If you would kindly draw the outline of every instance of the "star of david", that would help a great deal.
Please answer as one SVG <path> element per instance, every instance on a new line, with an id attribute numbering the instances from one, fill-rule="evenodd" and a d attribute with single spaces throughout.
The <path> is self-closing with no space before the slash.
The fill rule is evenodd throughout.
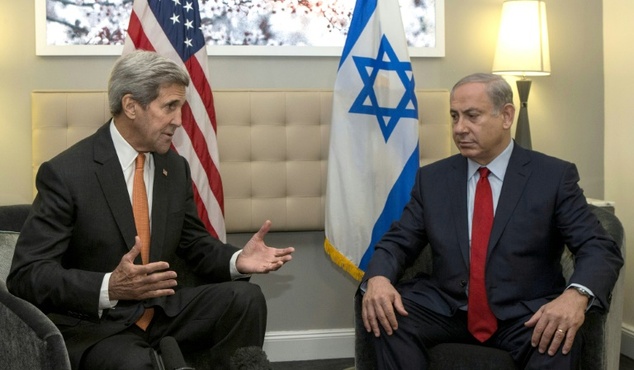
<path id="1" fill-rule="evenodd" d="M 376 58 L 352 56 L 364 85 L 348 112 L 355 113 L 373 115 L 377 120 L 385 140 L 387 142 L 391 134 L 401 118 L 412 118 L 417 119 L 417 103 L 414 90 L 414 80 L 410 61 L 400 61 L 394 50 L 385 35 L 382 36 Z M 377 78 L 382 70 L 391 73 L 396 73 L 405 90 L 396 107 L 380 106 L 375 87 Z"/>

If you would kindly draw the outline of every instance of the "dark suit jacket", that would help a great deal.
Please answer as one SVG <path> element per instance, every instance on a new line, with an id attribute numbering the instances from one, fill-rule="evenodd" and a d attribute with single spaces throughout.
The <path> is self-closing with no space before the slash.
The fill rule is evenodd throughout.
<path id="1" fill-rule="evenodd" d="M 560 295 L 566 287 L 560 262 L 565 243 L 575 255 L 576 265 L 570 282 L 582 284 L 592 290 L 601 305 L 605 308 L 609 307 L 611 292 L 623 262 L 619 248 L 604 230 L 589 209 L 582 191 L 578 185 L 579 177 L 574 164 L 521 148 L 516 143 L 508 165 L 496 211 L 487 255 L 486 287 L 492 310 L 498 319 L 517 318 L 535 311 L 544 304 Z M 377 245 L 363 280 L 379 275 L 385 276 L 395 283 L 405 267 L 412 263 L 427 243 L 432 250 L 432 274 L 418 277 L 406 284 L 412 289 L 403 289 L 403 296 L 443 315 L 452 315 L 467 303 L 466 289 L 469 276 L 469 245 L 467 203 L 467 159 L 458 154 L 419 169 L 410 199 L 399 221 L 394 224 Z"/>
<path id="2" fill-rule="evenodd" d="M 98 305 L 100 288 L 105 272 L 112 272 L 133 245 L 136 232 L 130 200 L 121 168 L 107 124 L 91 136 L 83 140 L 41 166 L 36 179 L 38 192 L 30 214 L 20 234 L 7 284 L 12 293 L 29 301 L 48 314 L 64 335 L 71 360 L 76 368 L 83 351 L 100 339 L 120 331 L 133 324 L 143 311 L 143 305 L 159 305 L 168 316 L 178 315 L 197 293 L 197 289 L 182 289 L 174 296 L 159 298 L 146 302 L 120 301 L 115 310 L 105 310 L 102 317 L 98 318 Z M 163 155 L 153 153 L 155 166 L 150 261 L 168 261 L 173 267 L 179 258 L 186 262 L 192 270 L 210 282 L 230 281 L 229 261 L 236 248 L 224 244 L 210 236 L 197 216 L 188 163 L 173 151 Z"/>

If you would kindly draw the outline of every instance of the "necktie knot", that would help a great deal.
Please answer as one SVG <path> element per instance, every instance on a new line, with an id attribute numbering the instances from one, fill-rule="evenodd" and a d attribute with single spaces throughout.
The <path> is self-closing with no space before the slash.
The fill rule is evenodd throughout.
<path id="1" fill-rule="evenodd" d="M 480 178 L 488 178 L 488 177 L 491 172 L 487 167 L 481 167 L 478 169 L 480 176 Z"/>
<path id="2" fill-rule="evenodd" d="M 139 153 L 135 161 L 135 168 L 138 169 L 142 170 L 144 166 L 145 159 L 145 155 L 143 153 Z"/>

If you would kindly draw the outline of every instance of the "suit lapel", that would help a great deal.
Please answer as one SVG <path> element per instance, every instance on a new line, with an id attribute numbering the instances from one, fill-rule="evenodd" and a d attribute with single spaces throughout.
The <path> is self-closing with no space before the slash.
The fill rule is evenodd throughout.
<path id="1" fill-rule="evenodd" d="M 110 210 L 122 236 L 127 243 L 132 243 L 126 247 L 132 248 L 136 231 L 130 200 L 122 170 L 110 135 L 108 123 L 98 130 L 95 137 L 94 156 L 94 161 L 99 165 L 96 170 L 96 174 L 105 198 L 109 206 Z"/>
<path id="2" fill-rule="evenodd" d="M 499 240 L 509 220 L 521 197 L 532 171 L 530 167 L 530 157 L 527 151 L 516 144 L 511 155 L 503 183 L 494 220 L 489 243 L 489 255 Z"/>
<path id="3" fill-rule="evenodd" d="M 152 233 L 151 238 L 150 261 L 156 261 L 161 260 L 162 256 L 162 248 L 165 232 L 167 219 L 168 177 L 169 172 L 165 155 L 153 153 L 155 167 L 154 174 L 154 189 L 152 205 Z"/>
<path id="4" fill-rule="evenodd" d="M 469 243 L 468 226 L 467 203 L 467 190 L 466 186 L 467 180 L 467 160 L 460 155 L 456 155 L 448 175 L 447 185 L 449 189 L 449 194 L 457 196 L 450 196 L 455 232 L 464 262 L 468 267 L 469 261 Z"/>

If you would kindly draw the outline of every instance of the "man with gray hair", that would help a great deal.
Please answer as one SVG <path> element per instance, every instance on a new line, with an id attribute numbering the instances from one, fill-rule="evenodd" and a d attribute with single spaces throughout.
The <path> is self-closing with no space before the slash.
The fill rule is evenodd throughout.
<path id="1" fill-rule="evenodd" d="M 246 281 L 251 274 L 275 271 L 291 259 L 292 248 L 277 249 L 267 246 L 263 239 L 270 228 L 270 220 L 240 249 L 221 242 L 209 234 L 198 217 L 193 197 L 191 174 L 186 160 L 170 149 L 174 133 L 181 125 L 181 110 L 186 100 L 186 88 L 190 82 L 187 73 L 175 63 L 153 52 L 137 51 L 120 58 L 114 66 L 109 80 L 108 93 L 112 118 L 94 134 L 41 165 L 36 180 L 38 193 L 18 240 L 7 285 L 12 293 L 33 303 L 49 316 L 63 333 L 73 369 L 153 369 L 152 355 L 162 338 L 170 336 L 177 340 L 184 352 L 210 349 L 216 369 L 228 369 L 231 355 L 241 347 L 262 347 L 266 324 L 266 303 L 259 287 Z M 191 287 L 180 286 L 174 266 L 185 263 L 192 272 L 204 280 L 204 284 Z"/>
<path id="2" fill-rule="evenodd" d="M 519 146 L 510 138 L 515 111 L 511 87 L 502 77 L 490 74 L 474 74 L 461 79 L 450 92 L 450 110 L 454 142 L 461 153 L 419 169 L 410 199 L 401 217 L 377 244 L 361 285 L 363 322 L 367 331 L 374 334 L 379 369 L 428 369 L 427 348 L 446 342 L 470 343 L 507 350 L 521 369 L 577 369 L 583 336 L 579 335 L 588 307 L 609 308 L 611 292 L 624 262 L 620 250 L 592 213 L 578 184 L 579 178 L 575 165 Z M 412 264 L 425 246 L 431 249 L 433 271 L 400 284 L 395 284 L 405 268 Z M 575 270 L 569 284 L 565 282 L 560 263 L 565 243 L 575 256 Z"/>

